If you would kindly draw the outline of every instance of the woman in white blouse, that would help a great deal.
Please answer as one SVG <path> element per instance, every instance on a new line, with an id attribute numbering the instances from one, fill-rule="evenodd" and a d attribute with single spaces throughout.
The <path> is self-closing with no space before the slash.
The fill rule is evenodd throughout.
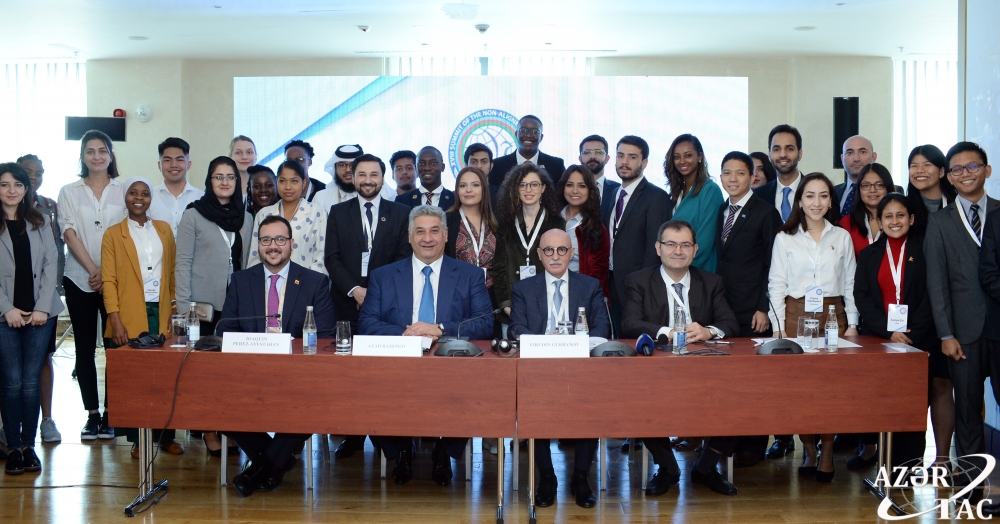
<path id="1" fill-rule="evenodd" d="M 857 336 L 858 311 L 855 306 L 853 294 L 856 263 L 850 233 L 834 224 L 840 219 L 833 202 L 835 187 L 823 173 L 811 173 L 803 178 L 796 191 L 791 214 L 775 238 L 768 286 L 774 312 L 769 316 L 777 337 L 779 332 L 795 334 L 799 317 L 806 316 L 819 319 L 822 326 L 831 305 L 835 308 L 841 336 Z M 822 435 L 822 452 L 817 465 L 817 453 L 814 435 L 799 435 L 805 450 L 803 465 L 799 469 L 800 475 L 814 475 L 819 482 L 830 482 L 834 477 L 833 454 L 833 434 Z M 822 305 L 808 313 L 806 306 L 806 292 L 817 292 L 817 286 L 822 296 Z"/>
<path id="2" fill-rule="evenodd" d="M 256 240 L 260 223 L 268 216 L 279 215 L 289 221 L 293 229 L 293 243 L 291 261 L 307 268 L 327 275 L 324 259 L 327 211 L 301 197 L 306 178 L 302 165 L 294 161 L 286 161 L 279 165 L 277 176 L 277 189 L 280 200 L 275 204 L 262 209 L 256 215 L 253 227 L 253 240 L 247 267 L 260 263 Z"/>
<path id="3" fill-rule="evenodd" d="M 81 180 L 62 187 L 58 198 L 59 214 L 58 219 L 64 239 L 70 253 L 66 261 L 63 283 L 65 292 L 67 307 L 74 333 L 76 357 L 75 368 L 84 406 L 90 415 L 81 435 L 81 439 L 114 438 L 113 429 L 108 426 L 106 409 L 103 419 L 99 411 L 99 397 L 95 355 L 98 332 L 97 317 L 100 313 L 103 332 L 107 323 L 107 315 L 101 294 L 103 285 L 100 267 L 103 235 L 108 228 L 122 221 L 126 215 L 122 184 L 116 180 L 118 174 L 111 139 L 103 132 L 94 130 L 86 132 L 81 139 Z"/>

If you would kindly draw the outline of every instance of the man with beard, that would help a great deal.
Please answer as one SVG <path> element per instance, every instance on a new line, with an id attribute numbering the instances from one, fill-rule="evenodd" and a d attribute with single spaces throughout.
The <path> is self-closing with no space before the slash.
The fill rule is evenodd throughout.
<path id="1" fill-rule="evenodd" d="M 601 199 L 602 220 L 606 224 L 614 207 L 613 196 L 621 185 L 605 177 L 604 169 L 610 158 L 608 151 L 608 142 L 600 135 L 590 135 L 582 140 L 579 147 L 580 154 L 579 159 L 580 163 L 585 165 L 594 173 Z"/>
<path id="2" fill-rule="evenodd" d="M 628 135 L 621 138 L 616 147 L 616 170 L 623 184 L 613 192 L 614 209 L 609 215 L 607 226 L 611 243 L 611 255 L 608 283 L 611 296 L 610 309 L 615 334 L 621 334 L 622 311 L 625 303 L 625 279 L 630 273 L 659 264 L 660 260 L 655 249 L 659 227 L 672 217 L 673 203 L 664 190 L 648 182 L 642 174 L 648 162 L 649 147 L 645 140 L 637 136 Z"/>
<path id="3" fill-rule="evenodd" d="M 366 297 L 370 271 L 388 264 L 409 257 L 412 253 L 407 234 L 409 208 L 386 199 L 379 194 L 383 184 L 384 163 L 374 155 L 364 154 L 354 160 L 350 169 L 358 189 L 358 197 L 332 206 L 328 215 L 325 251 L 325 264 L 333 282 L 331 294 L 337 319 L 351 321 L 353 332 L 357 332 L 358 313 Z M 365 436 L 346 436 L 334 454 L 338 458 L 346 458 L 363 449 Z"/>
<path id="4" fill-rule="evenodd" d="M 531 115 L 525 115 L 519 120 L 516 135 L 518 149 L 513 153 L 499 157 L 494 162 L 488 176 L 490 186 L 499 189 L 510 170 L 519 165 L 529 161 L 544 168 L 554 181 L 559 179 L 565 170 L 563 159 L 545 154 L 539 151 L 538 147 L 543 138 L 543 124 L 537 116 Z"/>
<path id="5" fill-rule="evenodd" d="M 441 153 L 438 149 L 432 146 L 425 146 L 418 152 L 417 167 L 422 187 L 396 197 L 395 201 L 413 208 L 422 205 L 432 205 L 446 210 L 450 209 L 455 202 L 454 192 L 443 187 L 441 181 L 443 172 L 446 166 Z"/>
<path id="6" fill-rule="evenodd" d="M 777 172 L 777 178 L 754 190 L 756 194 L 768 202 L 773 202 L 780 215 L 783 222 L 787 220 L 791 212 L 792 201 L 802 176 L 798 168 L 798 164 L 802 157 L 802 136 L 796 128 L 787 124 L 782 124 L 773 128 L 769 134 L 769 153 L 772 164 Z"/>
<path id="7" fill-rule="evenodd" d="M 326 188 L 325 184 L 309 176 L 309 168 L 312 164 L 312 160 L 314 156 L 314 149 L 309 143 L 301 140 L 294 140 L 285 145 L 285 152 L 286 160 L 290 160 L 299 163 L 305 172 L 306 178 L 303 188 L 302 197 L 312 202 L 315 195 L 320 191 Z"/>
<path id="8" fill-rule="evenodd" d="M 311 201 L 328 212 L 332 206 L 357 197 L 357 195 L 351 164 L 358 158 L 365 154 L 360 144 L 353 145 L 342 145 L 337 148 L 332 156 L 324 166 L 324 170 L 331 174 L 334 183 L 315 194 Z M 395 196 L 394 190 L 383 185 L 380 195 L 385 199 L 392 200 Z"/>
<path id="9" fill-rule="evenodd" d="M 396 196 L 404 194 L 416 189 L 416 163 L 417 157 L 412 151 L 406 150 L 402 150 L 394 153 L 390 158 L 390 162 L 389 166 L 392 171 L 392 175 L 396 185 Z"/>

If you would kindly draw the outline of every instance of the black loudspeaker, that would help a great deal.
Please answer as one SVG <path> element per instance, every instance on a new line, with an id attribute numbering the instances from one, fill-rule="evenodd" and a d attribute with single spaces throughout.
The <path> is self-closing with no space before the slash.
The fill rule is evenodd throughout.
<path id="1" fill-rule="evenodd" d="M 98 130 L 107 134 L 113 142 L 122 142 L 126 141 L 126 119 L 114 117 L 78 117 L 66 116 L 66 129 L 65 140 L 80 140 L 87 131 L 94 130 Z"/>
<path id="2" fill-rule="evenodd" d="M 835 97 L 833 100 L 833 156 L 834 160 L 833 164 L 835 168 L 839 169 L 843 168 L 841 157 L 843 145 L 846 140 L 852 136 L 859 134 L 859 97 Z"/>

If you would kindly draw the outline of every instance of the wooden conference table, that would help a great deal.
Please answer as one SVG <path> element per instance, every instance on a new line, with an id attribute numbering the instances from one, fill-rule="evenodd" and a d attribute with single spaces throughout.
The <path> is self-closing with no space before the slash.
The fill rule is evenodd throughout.
<path id="1" fill-rule="evenodd" d="M 477 358 L 350 358 L 334 355 L 329 340 L 321 340 L 317 355 L 302 355 L 301 340 L 293 340 L 293 355 L 191 352 L 179 378 L 177 373 L 187 350 L 167 347 L 152 350 L 116 349 L 107 351 L 107 385 L 113 427 L 162 428 L 167 424 L 176 385 L 176 406 L 169 427 L 327 434 L 479 436 L 534 438 L 583 438 L 688 435 L 738 436 L 743 435 L 924 431 L 926 423 L 927 354 L 919 351 L 901 352 L 884 346 L 885 339 L 861 336 L 848 338 L 862 346 L 833 353 L 758 356 L 750 339 L 731 339 L 732 345 L 712 345 L 729 356 L 677 356 L 657 351 L 653 357 L 570 359 L 499 358 L 488 352 Z M 503 516 L 503 446 L 498 446 L 498 521 Z M 529 520 L 534 521 L 534 467 L 529 469 Z M 468 392 L 485 390 L 511 392 L 517 395 L 494 395 L 489 401 Z M 151 470 L 143 470 L 151 486 Z"/>

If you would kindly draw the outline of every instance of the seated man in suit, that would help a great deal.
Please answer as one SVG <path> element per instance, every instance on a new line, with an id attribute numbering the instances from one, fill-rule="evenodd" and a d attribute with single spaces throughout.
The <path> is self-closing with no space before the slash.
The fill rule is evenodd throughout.
<path id="1" fill-rule="evenodd" d="M 426 146 L 418 152 L 417 169 L 421 183 L 420 187 L 396 197 L 395 202 L 403 204 L 412 208 L 421 205 L 433 205 L 445 210 L 449 209 L 455 204 L 455 197 L 454 192 L 443 187 L 442 182 L 442 174 L 446 166 L 441 152 L 433 146 Z"/>
<path id="2" fill-rule="evenodd" d="M 483 271 L 478 267 L 444 256 L 447 235 L 446 216 L 440 207 L 420 204 L 409 213 L 409 238 L 413 256 L 382 267 L 371 273 L 367 295 L 361 309 L 359 321 L 359 335 L 424 336 L 436 340 L 443 335 L 456 336 L 459 323 L 464 320 L 483 317 L 464 323 L 462 333 L 473 340 L 490 338 L 493 328 L 493 320 L 489 315 L 492 309 Z M 388 457 L 397 459 L 392 475 L 396 484 L 403 484 L 412 479 L 413 442 L 411 437 L 383 437 L 371 437 Z M 450 459 L 461 457 L 468 438 L 442 438 L 435 442 L 432 454 L 433 465 L 432 480 L 441 485 L 449 485 L 452 475 Z"/>
<path id="3" fill-rule="evenodd" d="M 622 324 L 624 337 L 635 338 L 644 333 L 673 337 L 673 311 L 679 302 L 687 315 L 686 332 L 688 344 L 716 339 L 739 332 L 737 321 L 726 300 L 721 276 L 690 266 L 699 247 L 692 226 L 685 221 L 671 220 L 660 226 L 656 250 L 661 260 L 661 266 L 644 269 L 631 274 L 626 278 L 626 301 Z M 738 489 L 722 477 L 716 468 L 720 458 L 732 454 L 737 439 L 731 437 L 711 437 L 707 442 L 691 474 L 692 481 L 708 486 L 712 490 L 725 495 L 735 495 Z M 680 472 L 667 438 L 644 438 L 643 442 L 650 450 L 659 469 L 647 486 L 647 496 L 659 496 L 668 491 L 669 486 L 678 483 Z"/>
<path id="4" fill-rule="evenodd" d="M 544 233 L 539 242 L 538 253 L 546 273 L 513 283 L 511 294 L 511 322 L 508 333 L 512 339 L 524 334 L 542 334 L 555 332 L 559 320 L 575 320 L 579 307 L 586 310 L 589 332 L 593 337 L 610 337 L 610 324 L 603 300 L 602 287 L 597 279 L 567 270 L 573 255 L 571 239 L 563 229 L 553 229 Z M 596 499 L 589 484 L 589 470 L 597 449 L 598 439 L 579 439 L 575 441 L 575 465 L 570 486 L 570 490 L 579 506 L 589 508 L 595 505 Z M 541 476 L 535 500 L 540 508 L 554 504 L 557 481 L 552 462 L 549 439 L 536 440 L 535 457 Z"/>
<path id="5" fill-rule="evenodd" d="M 502 184 L 507 175 L 513 168 L 526 162 L 531 162 L 537 166 L 544 167 L 554 181 L 559 179 L 565 170 L 565 165 L 563 159 L 540 152 L 538 148 L 544 137 L 543 132 L 543 124 L 537 116 L 531 115 L 524 115 L 518 122 L 518 128 L 515 134 L 518 146 L 516 152 L 496 158 L 488 175 L 489 183 L 495 194 Z"/>
<path id="6" fill-rule="evenodd" d="M 301 337 L 307 306 L 312 306 L 319 338 L 334 338 L 335 317 L 328 289 L 330 284 L 327 276 L 290 262 L 293 242 L 291 225 L 282 217 L 275 215 L 266 218 L 261 222 L 258 232 L 258 251 L 261 255 L 262 263 L 232 274 L 219 326 L 228 331 L 247 332 L 261 332 L 280 326 L 281 331 L 297 338 Z M 293 453 L 300 449 L 309 435 L 276 433 L 272 438 L 266 433 L 240 432 L 226 432 L 227 436 L 234 439 L 249 458 L 241 471 L 233 480 L 233 486 L 240 496 L 249 496 L 255 491 L 271 491 L 279 486 L 292 458 Z"/>

